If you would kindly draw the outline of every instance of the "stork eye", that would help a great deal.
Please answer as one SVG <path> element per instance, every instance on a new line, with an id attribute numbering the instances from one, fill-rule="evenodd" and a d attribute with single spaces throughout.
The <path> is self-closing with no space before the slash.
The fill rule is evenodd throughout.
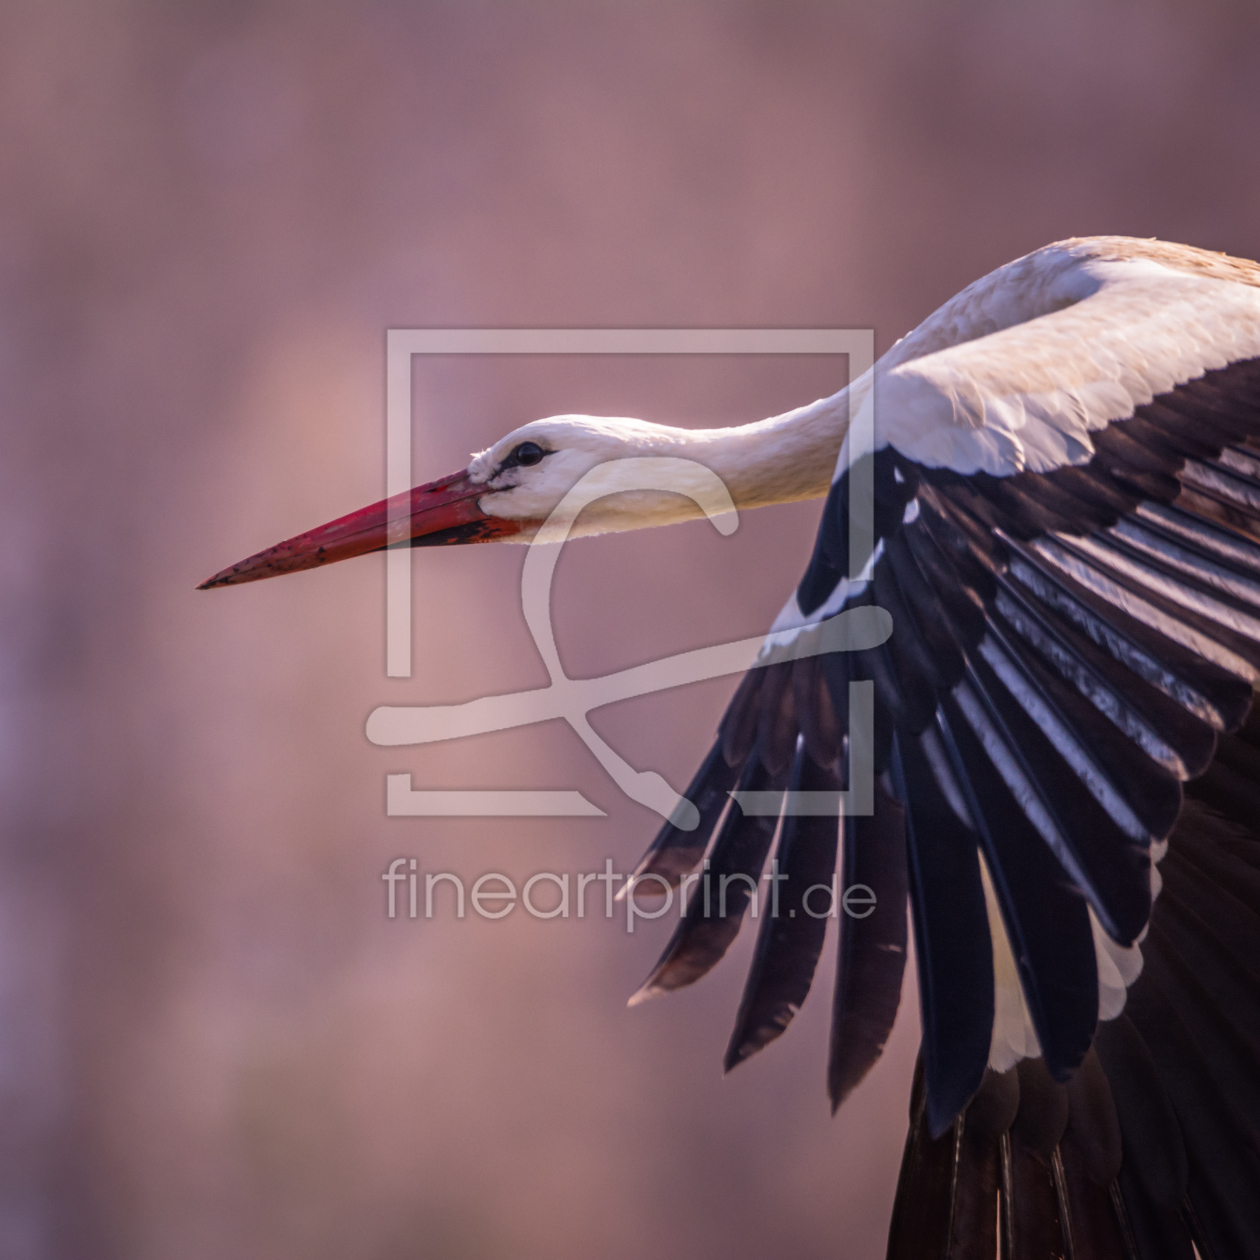
<path id="1" fill-rule="evenodd" d="M 546 452 L 536 443 L 529 441 L 520 444 L 512 451 L 508 461 L 512 463 L 523 466 L 532 466 L 538 464 L 543 458 Z"/>

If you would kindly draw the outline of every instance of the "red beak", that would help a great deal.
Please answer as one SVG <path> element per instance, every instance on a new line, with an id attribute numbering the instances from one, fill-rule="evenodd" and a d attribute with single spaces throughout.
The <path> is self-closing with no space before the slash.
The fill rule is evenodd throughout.
<path id="1" fill-rule="evenodd" d="M 523 523 L 482 513 L 477 501 L 488 492 L 486 486 L 472 483 L 466 472 L 459 472 L 370 506 L 285 541 L 252 556 L 212 576 L 196 589 L 205 589 L 253 581 L 323 565 L 388 548 L 447 545 L 489 541 L 520 532 Z"/>

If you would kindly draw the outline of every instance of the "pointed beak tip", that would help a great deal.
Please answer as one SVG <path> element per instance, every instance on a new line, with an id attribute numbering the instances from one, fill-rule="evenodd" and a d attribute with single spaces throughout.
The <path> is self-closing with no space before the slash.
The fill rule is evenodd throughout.
<path id="1" fill-rule="evenodd" d="M 245 583 L 267 575 L 256 568 L 248 560 L 214 574 L 196 586 L 195 590 L 207 590 Z"/>

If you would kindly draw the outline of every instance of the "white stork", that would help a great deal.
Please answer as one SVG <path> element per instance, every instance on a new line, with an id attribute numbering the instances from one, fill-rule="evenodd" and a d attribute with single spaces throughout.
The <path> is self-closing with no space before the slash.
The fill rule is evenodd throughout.
<path id="1" fill-rule="evenodd" d="M 713 873 L 760 873 L 775 836 L 786 892 L 777 917 L 766 915 L 726 1060 L 729 1068 L 781 1034 L 809 990 L 826 923 L 789 910 L 803 887 L 830 879 L 838 849 L 835 819 L 748 817 L 728 802 L 731 789 L 837 789 L 846 774 L 848 682 L 874 682 L 876 812 L 845 823 L 841 879 L 877 890 L 877 911 L 864 920 L 842 915 L 828 1086 L 836 1107 L 878 1058 L 895 1017 L 906 953 L 908 900 L 918 963 L 923 1040 L 888 1254 L 897 1257 L 1041 1257 L 1235 1260 L 1260 1256 L 1260 720 L 1249 713 L 1260 672 L 1260 265 L 1170 243 L 1111 237 L 1069 240 L 1037 251 L 972 284 L 895 345 L 867 376 L 832 397 L 750 426 L 691 432 L 632 420 L 563 415 L 526 424 L 474 458 L 464 471 L 410 492 L 406 538 L 389 534 L 382 503 L 265 551 L 209 579 L 206 588 L 253 580 L 393 546 L 527 540 L 577 478 L 610 458 L 666 454 L 700 462 L 722 477 L 738 509 L 827 495 L 815 551 L 774 629 L 789 632 L 849 607 L 876 604 L 892 613 L 894 634 L 882 647 L 756 667 L 743 678 L 688 794 L 702 820 L 691 833 L 666 825 L 638 867 L 676 881 L 707 853 Z M 735 883 L 720 918 L 692 903 L 641 994 L 677 989 L 709 971 L 731 944 L 747 905 Z M 679 494 L 639 492 L 608 497 L 586 511 L 575 532 L 591 534 L 668 523 L 699 513 Z M 873 477 L 875 529 L 859 577 L 850 575 L 849 487 L 859 466 Z M 874 391 L 876 430 L 866 449 L 851 449 L 850 402 Z"/>

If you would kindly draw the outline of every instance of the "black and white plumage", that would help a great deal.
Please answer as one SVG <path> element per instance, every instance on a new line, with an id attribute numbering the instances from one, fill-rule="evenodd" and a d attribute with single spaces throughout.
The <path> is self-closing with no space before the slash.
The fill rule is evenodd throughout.
<path id="1" fill-rule="evenodd" d="M 694 800 L 733 773 L 784 778 L 799 734 L 795 778 L 841 765 L 848 681 L 872 679 L 876 694 L 876 771 L 884 776 L 874 819 L 847 821 L 844 883 L 867 883 L 895 907 L 909 888 L 925 1041 L 890 1255 L 978 1255 L 1007 1228 L 1007 1254 L 1027 1254 L 1015 1175 L 1027 1154 L 1042 1197 L 1039 1239 L 1053 1220 L 1098 1236 L 1082 1254 L 1187 1255 L 1191 1233 L 1206 1255 L 1260 1255 L 1260 918 L 1260 842 L 1260 726 L 1245 726 L 1260 659 L 1260 267 L 1152 242 L 1098 239 L 1055 246 L 1012 264 L 968 289 L 891 352 L 876 370 L 875 545 L 864 581 L 849 581 L 847 460 L 830 491 L 815 550 L 782 626 L 872 601 L 893 613 L 894 635 L 882 648 L 750 673 L 724 718 L 719 748 L 690 789 Z M 843 917 L 829 1087 L 836 1106 L 876 1059 L 895 1016 L 905 944 L 904 919 L 896 913 L 864 921 Z M 818 943 L 788 940 L 766 919 L 727 1066 L 786 1028 L 807 987 Z M 734 934 L 684 920 L 648 984 L 662 990 L 697 977 L 694 940 Z M 1056 1116 L 1040 1146 L 1013 1138 L 1021 1089 L 1055 1099 Z M 698 839 L 666 827 L 640 869 L 675 873 L 701 854 Z M 1141 1158 L 1176 1151 L 1176 1177 L 1153 1193 L 1141 1174 Z M 716 869 L 749 821 L 729 817 L 709 857 Z M 1071 1127 L 1107 1157 L 1075 1166 L 1082 1139 L 1066 1135 Z M 1151 922 L 1169 835 L 1168 886 Z M 991 1193 L 968 1205 L 968 1178 L 980 1177 Z M 1123 1078 L 1114 1109 L 1108 1079 Z"/>
<path id="2" fill-rule="evenodd" d="M 665 826 L 637 869 L 677 883 L 707 857 L 710 874 L 759 876 L 773 850 L 789 883 L 778 917 L 761 916 L 754 959 L 726 1058 L 728 1069 L 781 1034 L 809 991 L 826 923 L 788 910 L 801 888 L 828 880 L 840 853 L 842 884 L 875 888 L 877 910 L 864 920 L 842 915 L 828 1086 L 836 1107 L 878 1058 L 896 1015 L 907 948 L 907 901 L 919 973 L 923 1043 L 889 1256 L 1191 1257 L 1260 1257 L 1260 720 L 1248 717 L 1260 668 L 1260 266 L 1191 248 L 1123 238 L 1095 238 L 1054 244 L 994 272 L 948 302 L 845 392 L 759 425 L 700 433 L 570 416 L 526 425 L 472 461 L 464 498 L 501 533 L 527 539 L 567 484 L 613 452 L 685 454 L 720 473 L 740 507 L 827 493 L 816 549 L 772 636 L 777 643 L 841 609 L 876 604 L 893 614 L 893 637 L 879 648 L 756 667 L 741 683 L 688 794 L 702 818 L 693 832 Z M 744 817 L 731 790 L 838 788 L 847 774 L 847 695 L 851 680 L 874 683 L 876 812 L 845 821 L 841 848 L 834 819 Z M 637 999 L 691 984 L 724 956 L 748 908 L 736 880 L 719 916 L 696 896 Z M 631 528 L 695 514 L 677 495 L 615 497 L 578 532 Z M 859 469 L 873 481 L 875 532 L 852 578 L 848 490 Z M 219 585 L 316 563 L 311 534 L 211 579 Z M 537 473 L 510 458 L 525 442 L 540 453 Z M 873 403 L 874 429 L 848 422 Z M 413 530 L 417 544 L 439 528 L 432 519 Z M 318 545 L 342 545 L 334 522 Z"/>

